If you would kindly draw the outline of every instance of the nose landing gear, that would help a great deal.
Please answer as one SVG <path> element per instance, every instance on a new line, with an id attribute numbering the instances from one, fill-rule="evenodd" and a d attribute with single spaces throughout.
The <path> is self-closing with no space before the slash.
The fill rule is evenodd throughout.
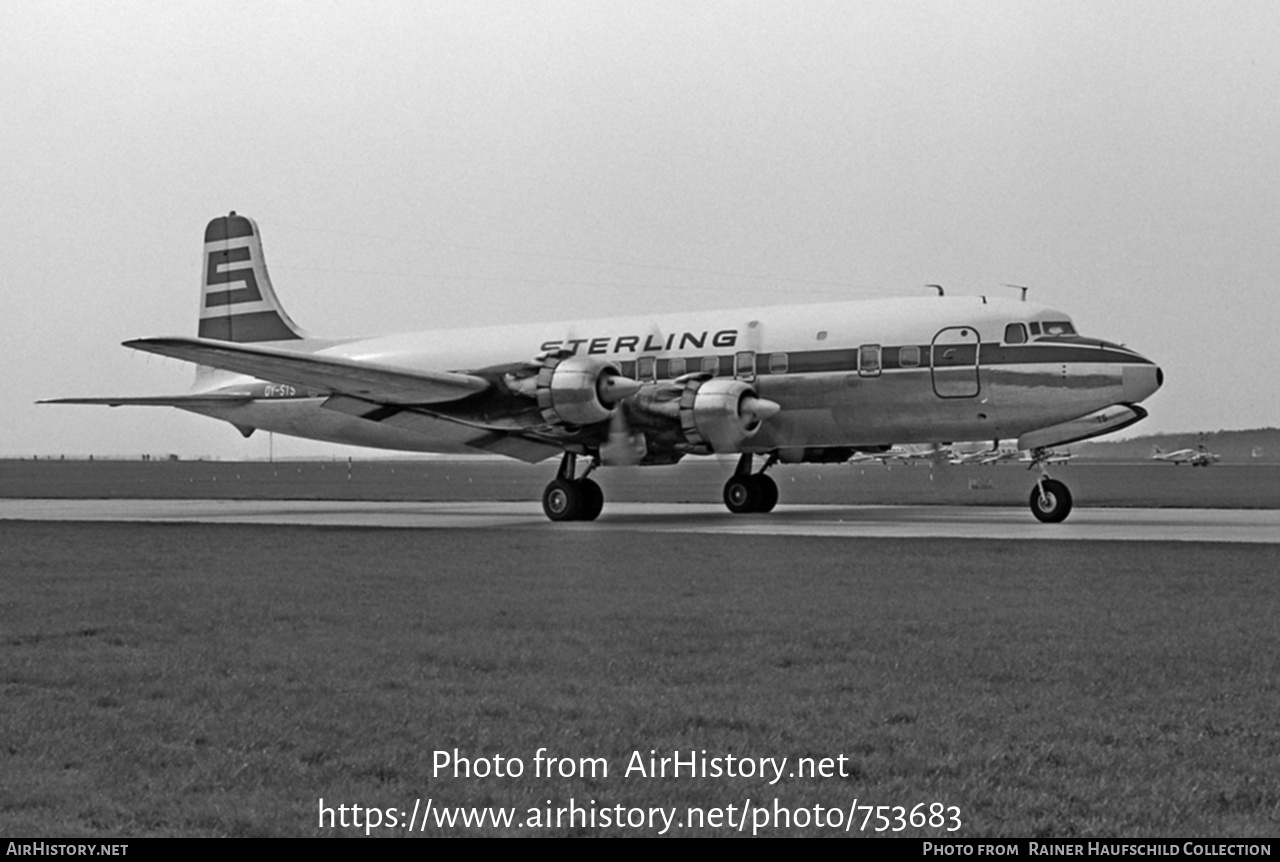
<path id="1" fill-rule="evenodd" d="M 1040 521 L 1046 523 L 1059 523 L 1065 520 L 1071 512 L 1073 503 L 1070 492 L 1065 484 L 1048 476 L 1046 468 L 1048 451 L 1042 447 L 1033 450 L 1031 468 L 1039 468 L 1041 475 L 1031 493 L 1029 501 L 1032 513 Z"/>

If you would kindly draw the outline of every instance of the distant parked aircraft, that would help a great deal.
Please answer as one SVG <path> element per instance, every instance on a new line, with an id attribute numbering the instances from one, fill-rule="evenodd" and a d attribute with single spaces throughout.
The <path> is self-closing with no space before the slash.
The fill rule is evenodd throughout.
<path id="1" fill-rule="evenodd" d="M 1048 464 L 1058 464 L 1065 463 L 1074 457 L 1074 453 L 1069 452 L 1047 451 L 1041 460 Z M 1034 457 L 1028 452 L 1023 455 L 1019 460 L 1025 463 L 1034 464 Z"/>
<path id="2" fill-rule="evenodd" d="M 951 455 L 948 462 L 953 465 L 969 465 L 973 464 L 988 465 L 1011 460 L 1018 458 L 1020 451 L 1015 440 L 994 441 L 989 446 L 982 444 L 983 448 L 974 449 L 971 444 L 955 444 L 950 448 Z"/>
<path id="3" fill-rule="evenodd" d="M 1186 448 L 1170 452 L 1163 452 L 1159 446 L 1154 446 L 1151 459 L 1172 463 L 1176 465 L 1185 463 L 1198 467 L 1206 467 L 1220 460 L 1220 456 L 1207 450 L 1203 443 L 1195 449 Z"/>
<path id="4" fill-rule="evenodd" d="M 950 450 L 933 443 L 894 445 L 881 452 L 856 452 L 849 460 L 851 464 L 864 463 L 872 461 L 887 465 L 895 463 L 906 464 L 921 461 L 930 461 L 939 462 L 945 459 L 949 454 Z"/>

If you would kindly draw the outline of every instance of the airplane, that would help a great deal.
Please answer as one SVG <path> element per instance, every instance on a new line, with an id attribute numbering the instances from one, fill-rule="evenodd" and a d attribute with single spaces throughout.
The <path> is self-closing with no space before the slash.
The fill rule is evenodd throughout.
<path id="1" fill-rule="evenodd" d="M 886 465 L 893 463 L 908 464 L 918 461 L 929 461 L 940 462 L 950 451 L 934 443 L 925 444 L 891 445 L 881 451 L 856 451 L 847 461 L 852 464 L 875 462 Z"/>
<path id="2" fill-rule="evenodd" d="M 988 465 L 1018 458 L 1020 451 L 1015 441 L 1003 441 L 995 440 L 989 448 L 973 450 L 961 444 L 953 444 L 949 461 L 951 465 L 966 465 L 973 464 Z"/>
<path id="3" fill-rule="evenodd" d="M 1220 460 L 1220 455 L 1208 451 L 1204 444 L 1199 444 L 1196 449 L 1187 448 L 1165 453 L 1159 446 L 1154 446 L 1151 460 L 1155 460 L 1172 463 L 1176 465 L 1186 463 L 1196 467 L 1206 467 Z"/>
<path id="4" fill-rule="evenodd" d="M 1045 464 L 1059 464 L 1068 462 L 1074 457 L 1074 453 L 1070 452 L 1060 452 L 1051 450 L 1043 453 L 1039 460 Z M 1018 460 L 1023 463 L 1027 463 L 1033 466 L 1036 464 L 1036 458 L 1029 452 L 1025 452 Z"/>
<path id="5" fill-rule="evenodd" d="M 124 346 L 197 364 L 192 391 L 174 396 L 58 398 L 44 403 L 169 406 L 227 421 L 247 437 L 257 429 L 319 440 L 390 449 L 447 453 L 496 453 L 533 463 L 559 455 L 558 471 L 541 496 L 544 513 L 553 521 L 594 520 L 603 509 L 603 491 L 589 475 L 600 466 L 673 464 L 690 455 L 738 455 L 736 468 L 723 487 L 724 504 L 733 513 L 768 513 L 778 501 L 778 486 L 765 472 L 777 464 L 844 462 L 856 454 L 937 441 L 1015 438 L 1040 470 L 1029 507 L 1040 522 L 1060 522 L 1072 511 L 1067 485 L 1047 475 L 1047 448 L 1123 429 L 1148 415 L 1138 404 L 1163 386 L 1163 372 L 1154 362 L 1120 344 L 1079 336 L 1066 313 L 1011 298 L 935 296 L 521 324 L 367 337 L 319 337 L 302 330 L 284 310 L 269 278 L 257 223 L 233 212 L 210 221 L 205 231 L 198 335 L 125 340 Z"/>

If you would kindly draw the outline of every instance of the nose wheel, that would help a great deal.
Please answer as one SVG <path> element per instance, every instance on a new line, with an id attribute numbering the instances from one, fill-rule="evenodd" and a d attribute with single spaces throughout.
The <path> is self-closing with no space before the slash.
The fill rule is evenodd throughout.
<path id="1" fill-rule="evenodd" d="M 1066 485 L 1054 479 L 1046 479 L 1031 490 L 1030 506 L 1034 515 L 1039 521 L 1047 523 L 1059 523 L 1066 519 L 1072 508 L 1072 497 Z"/>
<path id="2" fill-rule="evenodd" d="M 1071 512 L 1073 503 L 1071 493 L 1065 484 L 1049 477 L 1045 471 L 1046 450 L 1038 449 L 1033 452 L 1032 468 L 1038 467 L 1041 471 L 1041 477 L 1032 491 L 1029 500 L 1031 511 L 1038 520 L 1044 523 L 1059 523 L 1065 520 Z"/>

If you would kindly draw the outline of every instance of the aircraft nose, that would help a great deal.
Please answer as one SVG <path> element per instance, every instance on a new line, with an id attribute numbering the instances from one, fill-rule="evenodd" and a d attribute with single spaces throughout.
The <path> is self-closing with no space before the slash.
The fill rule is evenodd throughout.
<path id="1" fill-rule="evenodd" d="M 1164 377 L 1162 369 L 1152 363 L 1141 365 L 1125 365 L 1123 371 L 1123 383 L 1124 399 L 1126 403 L 1134 404 L 1142 401 L 1154 394 L 1163 384 Z"/>

